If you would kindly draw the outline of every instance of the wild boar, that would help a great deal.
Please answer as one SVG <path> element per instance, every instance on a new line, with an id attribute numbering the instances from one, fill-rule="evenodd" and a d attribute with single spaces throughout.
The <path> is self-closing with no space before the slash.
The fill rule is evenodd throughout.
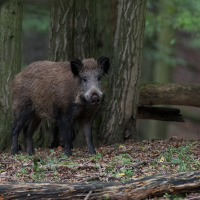
<path id="1" fill-rule="evenodd" d="M 84 131 L 88 148 L 88 153 L 91 154 L 97 154 L 96 153 L 93 143 L 91 127 L 92 123 L 92 119 L 103 103 L 104 95 L 101 89 L 102 76 L 108 73 L 109 65 L 109 58 L 104 56 L 103 56 L 97 61 L 92 58 L 81 60 L 75 59 L 70 62 L 59 62 L 41 61 L 32 63 L 23 71 L 16 76 L 13 83 L 13 109 L 14 119 L 11 130 L 11 140 L 12 138 L 11 154 L 18 154 L 18 137 L 21 130 L 23 129 L 27 147 L 27 152 L 30 156 L 34 154 L 33 147 L 32 135 L 39 125 L 42 118 L 46 118 L 56 120 L 59 128 L 60 133 L 64 143 L 64 151 L 67 156 L 71 156 L 72 131 L 74 122 L 77 120 L 81 121 Z"/>

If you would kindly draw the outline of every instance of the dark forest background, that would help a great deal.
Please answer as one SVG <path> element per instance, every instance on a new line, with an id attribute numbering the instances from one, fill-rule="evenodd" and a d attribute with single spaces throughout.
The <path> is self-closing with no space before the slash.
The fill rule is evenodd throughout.
<path id="1" fill-rule="evenodd" d="M 170 82 L 179 83 L 200 83 L 200 22 L 200 1 L 180 0 L 159 1 L 148 0 L 147 8 L 145 34 L 144 41 L 142 74 L 141 81 L 143 83 L 151 82 L 154 83 L 166 83 Z M 48 38 L 51 1 L 47 0 L 39 1 L 24 0 L 23 17 L 22 53 L 22 70 L 32 62 L 40 60 L 47 60 L 48 56 Z M 200 139 L 200 108 L 180 107 L 185 121 L 185 123 L 175 122 L 165 122 L 150 120 L 137 120 L 137 128 L 141 139 L 162 138 L 169 138 L 173 136 L 178 136 L 178 138 L 191 139 Z M 97 58 L 102 55 L 106 55 L 112 57 L 112 48 L 117 16 L 117 8 L 116 4 L 117 0 L 103 0 L 98 2 L 97 6 L 97 51 L 94 57 Z"/>

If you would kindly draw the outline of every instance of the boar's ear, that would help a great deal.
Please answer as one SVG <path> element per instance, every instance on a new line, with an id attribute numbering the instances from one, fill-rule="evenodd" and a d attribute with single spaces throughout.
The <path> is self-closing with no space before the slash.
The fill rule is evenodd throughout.
<path id="1" fill-rule="evenodd" d="M 71 69 L 74 75 L 74 76 L 78 76 L 81 69 L 83 65 L 79 59 L 75 59 L 70 62 L 71 66 Z"/>
<path id="2" fill-rule="evenodd" d="M 98 61 L 98 65 L 103 69 L 105 75 L 106 73 L 107 75 L 110 66 L 109 59 L 109 57 L 103 56 L 101 57 L 100 57 Z"/>

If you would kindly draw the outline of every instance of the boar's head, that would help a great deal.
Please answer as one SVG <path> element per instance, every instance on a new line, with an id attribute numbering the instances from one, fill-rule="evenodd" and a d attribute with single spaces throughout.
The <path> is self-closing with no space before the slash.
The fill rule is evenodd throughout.
<path id="1" fill-rule="evenodd" d="M 80 60 L 76 59 L 70 62 L 71 66 L 71 69 L 73 73 L 76 78 L 79 78 L 80 82 L 80 98 L 86 102 L 94 106 L 101 104 L 103 97 L 103 93 L 101 90 L 102 76 L 108 73 L 109 65 L 109 58 L 104 56 L 103 56 L 97 61 L 95 60 L 91 58 L 92 59 L 86 59 L 81 62 Z"/>

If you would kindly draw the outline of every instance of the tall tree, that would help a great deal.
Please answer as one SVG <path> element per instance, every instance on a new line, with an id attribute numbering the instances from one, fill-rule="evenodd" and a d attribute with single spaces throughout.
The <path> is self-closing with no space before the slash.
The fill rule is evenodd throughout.
<path id="1" fill-rule="evenodd" d="M 21 43 L 22 21 L 22 15 L 23 7 L 22 0 L 8 0 L 0 3 L 0 153 L 4 149 L 9 146 L 10 142 L 10 133 L 12 118 L 11 93 L 12 81 L 14 77 L 21 69 Z"/>
<path id="2" fill-rule="evenodd" d="M 92 0 L 76 0 L 75 8 L 74 25 L 74 58 L 84 59 L 85 58 L 95 57 L 96 51 L 96 1 Z"/>
<path id="3" fill-rule="evenodd" d="M 67 1 L 63 0 L 59 0 L 59 1 L 54 0 L 52 1 L 50 18 L 49 35 L 49 54 L 48 59 L 52 61 L 66 61 L 72 59 L 73 59 L 74 55 L 74 15 L 75 3 L 77 1 L 71 0 Z"/>
<path id="4" fill-rule="evenodd" d="M 114 53 L 111 65 L 111 70 L 108 89 L 107 92 L 107 98 L 106 107 L 104 111 L 103 118 L 99 134 L 103 142 L 109 144 L 119 142 L 123 142 L 124 137 L 129 138 L 134 137 L 134 134 L 136 134 L 135 127 L 137 108 L 139 97 L 139 88 L 141 68 L 142 54 L 143 39 L 145 23 L 146 4 L 146 0 L 135 0 L 131 1 L 127 0 L 118 0 L 118 15 L 116 31 L 114 41 Z"/>
<path id="5" fill-rule="evenodd" d="M 72 0 L 68 1 L 62 0 L 58 1 L 54 0 L 52 4 L 51 12 L 49 40 L 49 60 L 56 61 L 65 61 L 70 60 L 76 57 L 80 59 L 87 58 L 95 55 L 95 42 L 96 28 L 95 5 L 96 5 L 95 1 L 89 0 Z"/>
<path id="6" fill-rule="evenodd" d="M 51 10 L 50 22 L 49 45 L 49 60 L 54 61 L 68 61 L 74 58 L 85 59 L 83 58 L 95 57 L 96 31 L 96 1 L 92 0 L 71 0 L 67 1 L 63 0 L 53 0 Z M 54 124 L 50 123 L 43 122 L 42 125 L 44 134 L 48 131 L 52 132 L 54 130 L 54 133 L 58 131 L 54 129 Z M 79 144 L 85 144 L 84 136 L 77 130 L 79 136 L 77 137 L 76 146 L 79 146 Z M 46 141 L 47 144 L 52 142 L 51 136 L 47 138 L 50 142 Z"/>
<path id="7" fill-rule="evenodd" d="M 74 31 L 74 58 L 78 58 L 81 59 L 95 57 L 96 51 L 96 1 L 92 0 L 76 0 L 75 11 L 74 24 L 75 22 Z M 76 137 L 74 143 L 74 147 L 78 147 L 85 146 L 86 142 L 84 134 L 82 128 L 79 124 L 76 124 L 75 131 Z"/>

